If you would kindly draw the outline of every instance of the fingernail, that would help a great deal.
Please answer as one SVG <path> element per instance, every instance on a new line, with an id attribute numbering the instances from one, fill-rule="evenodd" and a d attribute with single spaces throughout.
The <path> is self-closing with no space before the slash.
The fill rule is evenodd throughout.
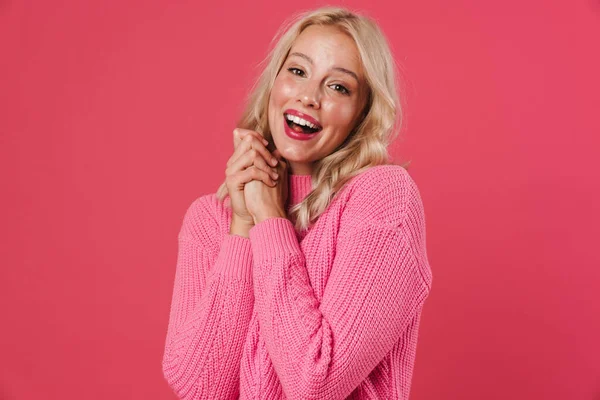
<path id="1" fill-rule="evenodd" d="M 279 161 L 275 158 L 272 158 L 271 160 L 271 164 L 274 166 L 276 166 L 278 162 Z"/>
<path id="2" fill-rule="evenodd" d="M 275 179 L 277 179 L 279 175 L 277 173 L 273 173 L 274 180 Z"/>
<path id="3" fill-rule="evenodd" d="M 263 139 L 263 143 L 266 147 L 269 143 L 266 139 Z"/>

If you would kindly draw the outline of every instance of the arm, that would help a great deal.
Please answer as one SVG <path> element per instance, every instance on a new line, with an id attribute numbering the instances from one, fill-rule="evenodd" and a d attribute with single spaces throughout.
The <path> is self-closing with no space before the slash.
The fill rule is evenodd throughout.
<path id="1" fill-rule="evenodd" d="M 254 256 L 254 279 L 256 308 L 260 326 L 270 357 L 287 397 L 291 399 L 344 399 L 360 384 L 391 349 L 413 318 L 420 310 L 429 291 L 429 284 L 423 263 L 413 239 L 421 237 L 405 230 L 414 231 L 413 218 L 403 218 L 404 224 L 395 225 L 382 223 L 373 218 L 365 218 L 374 208 L 367 204 L 352 219 L 359 222 L 342 225 L 338 238 L 334 263 L 321 302 L 314 295 L 306 269 L 305 259 L 290 221 L 283 218 L 270 218 L 256 225 L 250 232 Z M 413 208 L 421 204 L 409 204 Z M 372 196 L 376 200 L 382 197 Z"/>
<path id="2" fill-rule="evenodd" d="M 238 398 L 240 363 L 244 341 L 253 308 L 254 300 L 252 285 L 252 257 L 249 239 L 226 233 L 221 243 L 217 241 L 219 237 L 218 224 L 212 215 L 208 196 L 195 201 L 187 212 L 179 236 L 178 256 L 168 329 L 163 360 L 163 373 L 168 383 L 181 399 L 223 399 Z"/>

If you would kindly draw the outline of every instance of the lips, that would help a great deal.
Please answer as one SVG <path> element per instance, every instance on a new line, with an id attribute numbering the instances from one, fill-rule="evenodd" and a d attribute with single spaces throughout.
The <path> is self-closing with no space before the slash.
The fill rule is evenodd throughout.
<path id="1" fill-rule="evenodd" d="M 322 126 L 319 122 L 319 121 L 309 115 L 293 109 L 286 109 L 284 112 L 284 119 L 286 114 L 301 118 L 308 122 L 314 126 L 317 132 L 322 130 Z"/>
<path id="2" fill-rule="evenodd" d="M 284 116 L 282 123 L 283 123 L 283 128 L 286 135 L 290 138 L 295 140 L 306 141 L 310 140 L 319 135 L 320 131 L 319 131 L 312 133 L 297 132 L 293 129 L 292 129 L 288 123 L 288 122 Z"/>

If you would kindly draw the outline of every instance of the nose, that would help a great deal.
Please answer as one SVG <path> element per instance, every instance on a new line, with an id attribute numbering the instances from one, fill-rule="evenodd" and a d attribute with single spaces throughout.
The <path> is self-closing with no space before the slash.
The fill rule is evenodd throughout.
<path id="1" fill-rule="evenodd" d="M 320 108 L 320 94 L 319 89 L 317 84 L 311 84 L 307 83 L 302 89 L 299 94 L 299 100 L 305 107 L 309 107 L 315 109 Z"/>

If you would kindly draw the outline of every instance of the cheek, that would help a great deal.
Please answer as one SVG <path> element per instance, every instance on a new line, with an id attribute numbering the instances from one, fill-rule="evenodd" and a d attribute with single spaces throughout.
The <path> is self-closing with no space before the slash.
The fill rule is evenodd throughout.
<path id="1" fill-rule="evenodd" d="M 271 125 L 275 124 L 277 120 L 277 116 L 283 111 L 283 109 L 288 102 L 290 98 L 293 98 L 295 91 L 293 82 L 280 75 L 276 79 L 270 93 L 268 109 L 268 118 Z"/>
<path id="2" fill-rule="evenodd" d="M 275 81 L 272 91 L 272 95 L 275 105 L 282 105 L 291 98 L 295 97 L 296 89 L 293 80 L 289 78 L 284 75 L 280 75 Z"/>
<path id="3" fill-rule="evenodd" d="M 335 104 L 328 104 L 324 109 L 327 119 L 330 124 L 335 125 L 339 128 L 345 127 L 352 123 L 355 114 L 356 108 L 349 104 L 341 104 L 337 103 Z"/>

